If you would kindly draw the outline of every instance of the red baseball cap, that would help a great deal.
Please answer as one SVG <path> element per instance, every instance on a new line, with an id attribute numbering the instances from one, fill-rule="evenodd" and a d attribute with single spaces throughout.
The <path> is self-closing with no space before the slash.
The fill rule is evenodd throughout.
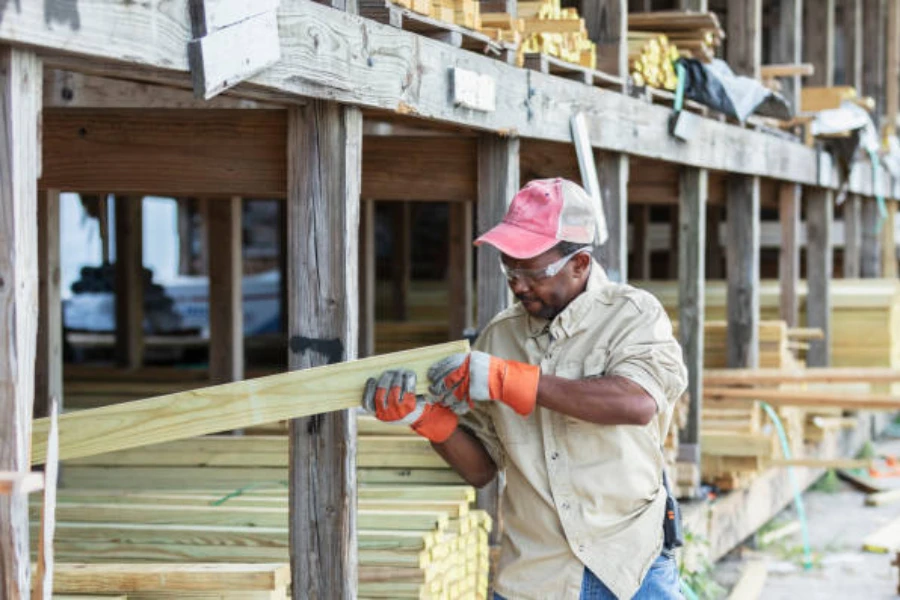
<path id="1" fill-rule="evenodd" d="M 532 180 L 515 195 L 502 222 L 477 239 L 475 245 L 488 243 L 507 255 L 519 259 L 533 258 L 545 252 L 561 241 L 590 244 L 595 240 L 597 223 L 592 199 L 581 186 L 561 178 Z"/>

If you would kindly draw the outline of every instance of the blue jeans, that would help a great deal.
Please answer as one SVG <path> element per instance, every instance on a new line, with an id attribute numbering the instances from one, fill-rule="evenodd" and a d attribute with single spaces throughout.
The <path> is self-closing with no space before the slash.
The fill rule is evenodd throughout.
<path id="1" fill-rule="evenodd" d="M 653 563 L 639 590 L 631 600 L 684 600 L 681 590 L 677 562 L 674 557 L 670 557 L 663 554 Z M 593 572 L 585 567 L 581 591 L 580 600 L 627 600 L 617 598 L 597 577 Z M 492 600 L 506 600 L 496 592 Z"/>

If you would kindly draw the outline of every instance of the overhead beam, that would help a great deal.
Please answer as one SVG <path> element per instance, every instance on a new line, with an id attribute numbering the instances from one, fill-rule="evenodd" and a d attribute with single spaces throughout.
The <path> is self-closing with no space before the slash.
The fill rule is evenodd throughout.
<path id="1" fill-rule="evenodd" d="M 143 365 L 144 357 L 144 293 L 142 196 L 128 197 L 120 195 L 115 197 L 115 232 L 116 254 L 115 271 L 116 357 L 119 364 L 130 369 L 136 369 Z"/>
<path id="2" fill-rule="evenodd" d="M 323 101 L 311 101 L 308 105 L 288 112 L 287 144 L 288 198 L 288 269 L 289 369 L 304 369 L 356 359 L 357 355 L 358 329 L 358 257 L 357 253 L 362 155 L 362 117 L 359 109 Z M 292 596 L 295 600 L 311 597 L 349 600 L 356 597 L 357 575 L 356 502 L 356 412 L 345 410 L 290 421 L 289 511 Z"/>
<path id="3" fill-rule="evenodd" d="M 784 183 L 779 186 L 779 215 L 781 234 L 781 241 L 779 250 L 780 318 L 786 322 L 789 327 L 795 327 L 799 325 L 799 301 L 798 292 L 800 272 L 800 241 L 801 187 L 797 185 Z"/>
<path id="4" fill-rule="evenodd" d="M 693 143 L 686 146 L 666 134 L 670 109 L 549 75 L 522 70 L 495 60 L 303 0 L 283 0 L 278 15 L 282 44 L 282 62 L 234 89 L 236 94 L 279 102 L 292 101 L 299 96 L 314 97 L 407 114 L 416 114 L 436 120 L 493 132 L 515 132 L 518 136 L 568 142 L 571 115 L 585 111 L 593 147 L 706 168 L 821 185 L 816 152 L 791 141 L 707 119 L 700 120 Z M 39 4 L 21 12 L 7 11 L 0 25 L 0 40 L 38 46 L 55 67 L 73 69 L 86 73 L 189 87 L 186 47 L 191 33 L 186 13 L 164 10 L 161 5 L 100 0 L 79 6 L 80 29 L 76 32 L 55 26 L 44 5 Z M 495 77 L 498 110 L 482 113 L 454 105 L 446 65 L 454 61 L 464 61 L 468 69 Z M 829 157 L 825 173 L 834 173 Z M 837 185 L 831 176 L 823 185 Z"/>
<path id="5" fill-rule="evenodd" d="M 242 197 L 236 197 L 210 202 L 208 214 L 209 233 L 207 237 L 209 262 L 209 368 L 210 380 L 214 383 L 224 383 L 241 380 L 244 376 L 244 335 L 242 230 Z"/>
<path id="6" fill-rule="evenodd" d="M 833 273 L 833 216 L 834 204 L 832 191 L 819 188 L 807 188 L 805 192 L 807 235 L 807 277 L 808 291 L 806 301 L 807 326 L 821 329 L 824 335 L 822 339 L 813 339 L 809 341 L 809 349 L 807 353 L 807 364 L 812 367 L 825 367 L 830 365 L 831 315 L 831 281 Z"/>
<path id="7" fill-rule="evenodd" d="M 805 84 L 811 86 L 821 86 L 830 87 L 834 85 L 835 49 L 835 0 L 805 1 L 803 15 L 804 34 L 802 42 L 803 46 L 803 62 L 814 64 L 815 69 L 813 75 L 807 77 Z"/>
<path id="8" fill-rule="evenodd" d="M 62 372 L 63 362 L 62 351 L 63 333 L 60 276 L 60 192 L 56 190 L 44 190 L 40 192 L 37 206 L 39 290 L 38 330 L 35 370 L 35 392 L 34 415 L 38 417 L 48 417 L 53 398 L 62 406 Z"/>
<path id="9" fill-rule="evenodd" d="M 0 148 L 0 316 L 0 337 L 3 347 L 0 358 L 0 471 L 24 478 L 30 469 L 29 457 L 32 434 L 31 424 L 34 401 L 35 363 L 38 316 L 37 179 L 40 172 L 39 123 L 41 107 L 41 62 L 33 52 L 0 46 Z M 31 561 L 29 547 L 28 499 L 24 494 L 0 495 L 0 596 L 13 600 L 30 599 Z"/>

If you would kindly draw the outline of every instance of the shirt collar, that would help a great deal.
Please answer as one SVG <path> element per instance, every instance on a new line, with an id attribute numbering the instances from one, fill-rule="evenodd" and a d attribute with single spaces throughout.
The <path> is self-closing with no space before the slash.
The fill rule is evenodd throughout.
<path id="1" fill-rule="evenodd" d="M 558 339 L 564 336 L 569 337 L 577 331 L 579 325 L 590 310 L 595 296 L 609 283 L 609 279 L 602 267 L 593 259 L 591 269 L 584 292 L 575 297 L 564 310 L 551 321 L 547 319 L 532 316 L 526 312 L 529 337 L 535 338 L 549 332 L 554 339 Z"/>

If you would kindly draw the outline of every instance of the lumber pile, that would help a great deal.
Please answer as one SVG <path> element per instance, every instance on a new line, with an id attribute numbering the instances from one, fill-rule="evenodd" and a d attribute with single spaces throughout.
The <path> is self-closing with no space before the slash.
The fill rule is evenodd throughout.
<path id="1" fill-rule="evenodd" d="M 628 15 L 628 62 L 636 85 L 674 90 L 677 84 L 677 77 L 672 63 L 680 57 L 685 56 L 708 62 L 712 60 L 725 35 L 714 12 L 701 13 L 682 11 L 657 11 L 651 12 L 632 13 Z"/>

